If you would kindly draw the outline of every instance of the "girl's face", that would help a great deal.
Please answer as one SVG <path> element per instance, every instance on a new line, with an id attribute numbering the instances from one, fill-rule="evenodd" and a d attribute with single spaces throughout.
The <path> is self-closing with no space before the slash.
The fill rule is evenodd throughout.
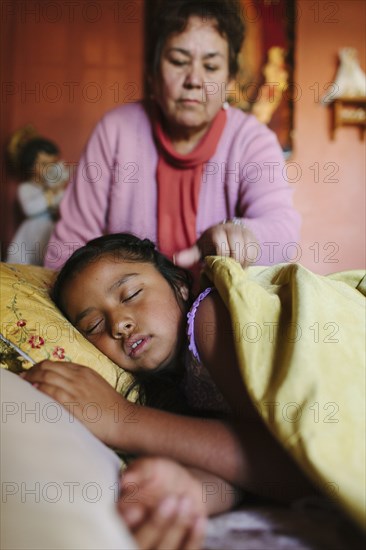
<path id="1" fill-rule="evenodd" d="M 74 276 L 66 286 L 63 295 L 63 306 L 72 324 L 93 344 L 120 367 L 128 371 L 135 372 L 149 371 L 166 367 L 174 361 L 181 345 L 182 331 L 184 327 L 184 314 L 177 301 L 175 293 L 163 276 L 150 263 L 122 261 L 108 254 L 95 260 Z M 184 287 L 181 292 L 183 301 L 187 298 L 187 292 Z"/>
<path id="2" fill-rule="evenodd" d="M 172 35 L 167 39 L 161 55 L 159 75 L 155 82 L 155 95 L 166 118 L 173 127 L 190 128 L 200 131 L 208 127 L 221 108 L 226 98 L 224 93 L 230 89 L 229 66 L 229 46 L 227 40 L 219 34 L 212 20 L 204 20 L 197 16 L 192 16 L 188 21 L 187 28 L 181 33 Z"/>

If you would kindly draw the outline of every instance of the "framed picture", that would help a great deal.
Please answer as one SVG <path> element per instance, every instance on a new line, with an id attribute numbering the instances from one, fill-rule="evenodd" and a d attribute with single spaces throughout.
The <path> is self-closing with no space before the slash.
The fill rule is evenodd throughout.
<path id="1" fill-rule="evenodd" d="M 275 132 L 286 157 L 290 155 L 292 150 L 293 102 L 296 95 L 296 86 L 294 82 L 294 55 L 296 4 L 295 0 L 239 0 L 240 7 L 246 26 L 246 36 L 240 56 L 240 68 L 235 92 L 240 91 L 231 98 L 233 105 L 253 114 L 262 122 Z"/>

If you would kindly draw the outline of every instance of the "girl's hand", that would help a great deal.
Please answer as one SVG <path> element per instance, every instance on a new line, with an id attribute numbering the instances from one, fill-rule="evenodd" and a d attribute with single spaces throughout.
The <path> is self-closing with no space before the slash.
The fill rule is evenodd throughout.
<path id="1" fill-rule="evenodd" d="M 179 500 L 175 497 L 168 497 L 158 504 L 157 509 L 148 511 L 136 525 L 128 525 L 138 545 L 141 550 L 197 550 L 201 549 L 204 541 L 205 520 L 201 518 L 189 518 L 183 510 L 183 501 Z"/>
<path id="2" fill-rule="evenodd" d="M 114 446 L 119 423 L 131 416 L 131 404 L 111 387 L 100 375 L 91 369 L 74 363 L 56 362 L 46 360 L 39 363 L 21 376 L 41 391 L 60 403 L 88 428 L 95 436 L 108 445 Z"/>
<path id="3" fill-rule="evenodd" d="M 235 218 L 231 221 L 227 221 L 211 227 L 206 230 L 197 241 L 195 245 L 188 249 L 178 252 L 174 256 L 174 260 L 176 264 L 184 268 L 188 268 L 197 263 L 204 257 L 208 255 L 219 255 L 233 258 L 245 267 L 253 263 L 253 256 L 257 256 L 257 249 L 258 243 L 254 236 L 239 219 Z M 257 248 L 255 251 L 252 250 L 253 246 Z"/>
<path id="4" fill-rule="evenodd" d="M 141 548 L 153 549 L 168 548 L 174 550 L 199 549 L 203 541 L 207 511 L 202 494 L 202 483 L 184 467 L 174 461 L 163 458 L 142 458 L 134 461 L 122 476 L 120 497 L 118 503 L 118 508 L 126 523 L 139 543 Z"/>

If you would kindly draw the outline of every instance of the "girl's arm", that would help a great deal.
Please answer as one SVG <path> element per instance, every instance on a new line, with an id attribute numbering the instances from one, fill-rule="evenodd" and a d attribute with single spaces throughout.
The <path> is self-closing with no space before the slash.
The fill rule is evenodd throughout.
<path id="1" fill-rule="evenodd" d="M 98 374 L 89 368 L 71 363 L 47 361 L 43 361 L 26 372 L 23 377 L 52 398 L 64 405 L 70 412 L 71 422 L 74 416 L 82 422 L 101 440 L 108 445 L 136 455 L 168 457 L 181 463 L 221 477 L 234 485 L 240 484 L 245 463 L 241 442 L 234 428 L 224 421 L 186 417 L 131 403 L 118 393 Z"/>
<path id="2" fill-rule="evenodd" d="M 89 368 L 71 363 L 44 361 L 28 371 L 24 377 L 45 393 L 62 404 L 77 418 L 81 421 L 101 440 L 108 445 L 136 455 L 168 457 L 181 463 L 220 477 L 232 484 L 259 494 L 279 492 L 279 498 L 288 499 L 303 493 L 303 485 L 299 470 L 257 417 L 253 418 L 250 405 L 245 404 L 245 415 L 237 414 L 232 423 L 216 420 L 186 417 L 130 403 L 113 389 L 99 374 Z M 198 326 L 200 321 L 204 336 L 198 334 L 197 342 L 201 356 L 209 366 L 213 376 L 229 402 L 235 402 L 241 412 L 241 399 L 245 393 L 236 364 L 227 321 L 216 298 L 210 300 L 206 298 L 199 309 Z M 205 322 L 210 322 L 210 337 L 205 332 Z M 237 374 L 231 381 L 232 371 Z"/>

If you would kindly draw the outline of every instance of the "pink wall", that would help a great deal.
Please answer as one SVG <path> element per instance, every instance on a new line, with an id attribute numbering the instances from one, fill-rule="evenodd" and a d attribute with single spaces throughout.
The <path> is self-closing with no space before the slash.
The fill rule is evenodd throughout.
<path id="1" fill-rule="evenodd" d="M 139 99 L 143 93 L 144 11 L 144 3 L 140 0 L 79 0 L 74 2 L 63 0 L 48 2 L 33 0 L 18 2 L 7 0 L 1 3 L 0 33 L 1 37 L 0 62 L 3 83 L 1 100 L 2 118 L 0 141 L 0 151 L 3 156 L 6 143 L 13 131 L 31 122 L 42 136 L 57 142 L 66 161 L 73 167 L 78 161 L 82 150 L 94 126 L 105 112 L 119 104 Z M 0 238 L 4 252 L 20 221 L 16 198 L 17 184 L 2 166 L 1 175 Z"/>
<path id="2" fill-rule="evenodd" d="M 295 71 L 295 80 L 300 98 L 295 102 L 294 137 L 294 152 L 288 168 L 288 175 L 295 189 L 295 202 L 303 217 L 302 245 L 300 263 L 321 274 L 350 269 L 365 267 L 365 170 L 366 160 L 365 141 L 361 141 L 358 129 L 351 127 L 344 127 L 338 130 L 334 141 L 330 140 L 329 131 L 330 111 L 319 102 L 327 84 L 333 80 L 336 72 L 339 48 L 349 46 L 357 48 L 362 69 L 366 70 L 365 53 L 365 37 L 366 3 L 362 0 L 338 0 L 338 2 L 298 0 Z"/>
<path id="3" fill-rule="evenodd" d="M 71 14 L 68 1 L 57 0 L 61 15 L 53 11 L 55 2 L 47 3 L 48 11 L 39 11 L 43 4 L 35 0 L 17 4 L 8 0 L 2 21 L 2 76 L 13 89 L 5 88 L 2 100 L 2 133 L 0 137 L 0 148 L 4 151 L 4 142 L 15 129 L 28 122 L 34 123 L 42 134 L 58 142 L 66 159 L 75 163 L 94 124 L 107 109 L 125 100 L 132 90 L 134 100 L 141 95 L 143 72 L 143 2 L 105 0 L 98 2 L 79 1 Z M 296 31 L 296 69 L 295 76 L 299 97 L 295 104 L 294 152 L 288 167 L 288 176 L 294 187 L 296 205 L 303 215 L 303 227 L 300 262 L 320 274 L 365 266 L 365 142 L 360 141 L 358 131 L 352 127 L 339 129 L 334 142 L 329 137 L 329 111 L 319 103 L 324 86 L 334 78 L 337 65 L 337 52 L 340 47 L 351 46 L 358 48 L 362 66 L 365 70 L 365 38 L 364 27 L 366 8 L 365 0 L 297 0 L 298 12 Z M 2 170 L 2 212 L 0 218 L 0 238 L 5 245 L 14 232 L 19 221 L 16 215 L 16 185 Z M 69 97 L 65 81 L 76 82 L 75 99 Z M 103 92 L 94 101 L 92 95 L 96 88 Z M 61 89 L 61 97 L 55 101 L 51 95 Z M 30 93 L 21 93 L 22 82 Z M 83 89 L 91 96 L 82 96 Z M 125 87 L 132 83 L 136 89 Z M 30 92 L 39 88 L 39 94 Z"/>

